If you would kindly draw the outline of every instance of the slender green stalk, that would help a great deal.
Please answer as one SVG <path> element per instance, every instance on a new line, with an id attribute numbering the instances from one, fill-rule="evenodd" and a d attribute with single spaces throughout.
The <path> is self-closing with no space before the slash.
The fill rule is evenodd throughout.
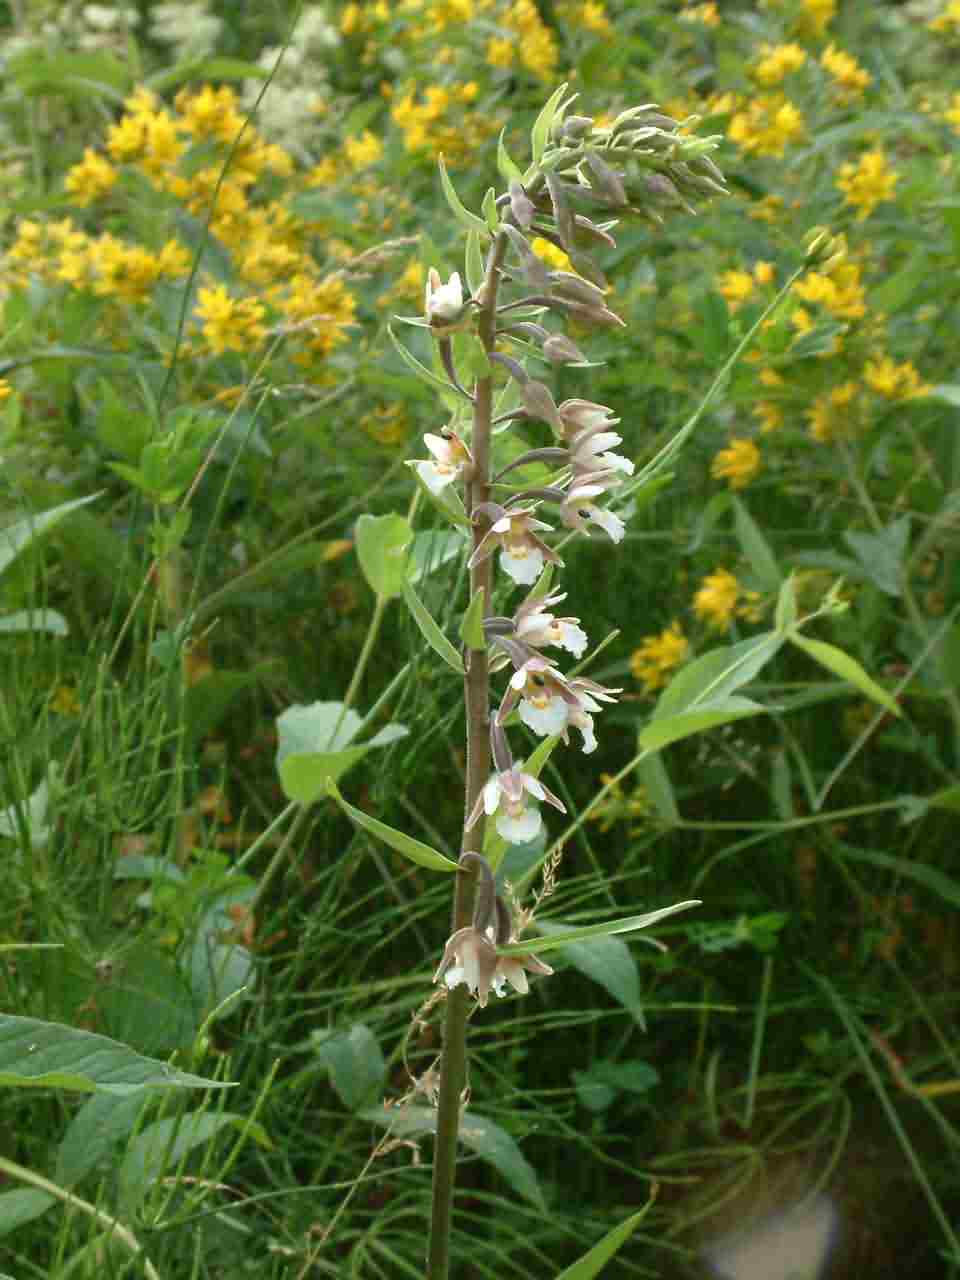
<path id="1" fill-rule="evenodd" d="M 436 1137 L 434 1155 L 432 1208 L 426 1273 L 428 1280 L 447 1280 L 461 1099 L 467 1076 L 466 1037 L 470 992 L 461 984 L 448 993 L 441 1057 Z M 472 845 L 482 850 L 484 837 L 483 815 L 468 834 L 465 823 L 490 773 L 489 719 L 489 669 L 486 651 L 465 649 L 466 761 L 465 813 L 462 852 Z M 468 515 L 489 499 L 491 468 L 491 428 L 493 404 L 493 378 L 489 375 L 476 382 L 472 436 L 473 472 L 468 485 L 465 504 Z M 487 354 L 494 350 L 498 285 L 508 238 L 501 231 L 494 240 L 488 257 L 477 330 Z M 452 933 L 467 926 L 471 919 L 474 877 L 457 874 L 452 915 Z M 489 557 L 472 568 L 470 576 L 471 600 L 481 588 L 490 602 L 493 560 Z M 486 530 L 484 521 L 473 525 L 473 546 L 477 548 Z"/>

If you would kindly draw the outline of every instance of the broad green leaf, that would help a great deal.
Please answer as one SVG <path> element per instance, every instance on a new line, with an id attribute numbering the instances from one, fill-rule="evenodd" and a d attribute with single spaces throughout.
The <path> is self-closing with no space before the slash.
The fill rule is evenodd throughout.
<path id="1" fill-rule="evenodd" d="M 488 228 L 491 234 L 497 234 L 500 224 L 499 215 L 496 206 L 496 194 L 494 188 L 490 187 L 485 194 L 481 207 Z"/>
<path id="2" fill-rule="evenodd" d="M 498 170 L 506 182 L 516 181 L 523 182 L 523 175 L 520 169 L 510 156 L 504 141 L 505 127 L 501 130 L 498 141 L 497 158 Z"/>
<path id="3" fill-rule="evenodd" d="M 541 161 L 550 137 L 550 133 L 560 104 L 567 90 L 567 84 L 563 83 L 554 92 L 541 110 L 531 130 L 531 148 L 533 160 L 532 171 L 528 170 L 526 181 L 530 179 Z"/>
<path id="4" fill-rule="evenodd" d="M 355 537 L 358 558 L 367 583 L 378 596 L 388 599 L 401 594 L 405 576 L 406 550 L 413 536 L 413 529 L 406 518 L 396 514 L 377 516 L 362 514 L 356 522 Z"/>
<path id="5" fill-rule="evenodd" d="M 374 818 L 346 802 L 333 781 L 328 780 L 327 792 L 355 824 L 374 835 L 383 842 L 417 864 L 436 870 L 456 872 L 459 864 L 429 846 Z"/>
<path id="6" fill-rule="evenodd" d="M 101 495 L 97 493 L 92 495 L 65 503 L 37 514 L 27 516 L 0 530 L 0 573 L 37 537 L 51 529 L 70 512 L 91 502 Z"/>
<path id="7" fill-rule="evenodd" d="M 106 1156 L 113 1146 L 134 1130 L 147 1098 L 145 1091 L 136 1091 L 123 1098 L 100 1093 L 88 1099 L 72 1119 L 59 1145 L 54 1179 L 60 1185 L 68 1187 L 76 1184 Z"/>
<path id="8" fill-rule="evenodd" d="M 619 1094 L 624 1092 L 640 1095 L 646 1094 L 659 1083 L 661 1077 L 655 1068 L 643 1060 L 620 1062 L 600 1059 L 592 1063 L 588 1070 L 572 1072 L 578 1096 L 584 1105 L 596 1112 L 606 1110 Z"/>
<path id="9" fill-rule="evenodd" d="M 467 210 L 460 200 L 447 172 L 444 159 L 441 154 L 438 158 L 438 163 L 443 191 L 448 204 L 457 220 L 467 230 L 474 230 L 484 237 L 489 236 L 489 229 L 485 220 Z"/>
<path id="10" fill-rule="evenodd" d="M 855 861 L 865 863 L 884 869 L 897 876 L 904 877 L 924 886 L 955 907 L 960 907 L 960 883 L 936 868 L 913 859 L 900 857 L 883 851 L 863 849 L 841 844 L 839 850 L 841 857 Z"/>
<path id="11" fill-rule="evenodd" d="M 534 1170 L 522 1154 L 516 1142 L 507 1132 L 490 1120 L 466 1108 L 461 1114 L 459 1140 L 484 1160 L 493 1165 L 514 1190 L 542 1212 L 546 1212 L 546 1205 Z M 362 1118 L 390 1130 L 392 1136 L 401 1138 L 436 1132 L 437 1114 L 436 1109 L 423 1106 L 407 1106 L 401 1109 L 374 1108 L 362 1113 Z"/>
<path id="12" fill-rule="evenodd" d="M 317 702 L 309 705 L 293 705 L 276 718 L 278 744 L 276 764 L 282 787 L 288 798 L 308 806 L 325 794 L 327 781 L 338 779 L 372 749 L 388 745 L 407 735 L 407 728 L 399 724 L 389 724 L 364 743 L 354 744 L 353 740 L 364 723 L 359 715 L 339 702 Z"/>
<path id="13" fill-rule="evenodd" d="M 387 325 L 387 332 L 396 350 L 404 362 L 414 374 L 434 389 L 440 392 L 451 409 L 456 408 L 462 401 L 448 380 L 435 374 L 417 359 L 397 337 L 390 325 Z"/>
<path id="14" fill-rule="evenodd" d="M 471 296 L 476 295 L 483 281 L 484 275 L 484 264 L 480 246 L 480 240 L 479 233 L 472 229 L 468 232 L 465 250 L 465 268 L 464 273 L 468 289 Z"/>
<path id="15" fill-rule="evenodd" d="M 344 1105 L 352 1111 L 371 1104 L 381 1092 L 386 1078 L 386 1063 L 376 1037 L 366 1025 L 358 1022 L 345 1031 L 317 1030 L 311 1033 L 311 1044 L 319 1060 L 328 1068 L 333 1086 Z"/>
<path id="16" fill-rule="evenodd" d="M 658 754 L 650 754 L 640 761 L 637 767 L 637 775 L 659 818 L 664 822 L 673 823 L 679 820 L 679 812 L 672 784 L 662 757 Z"/>
<path id="17" fill-rule="evenodd" d="M 22 1188 L 0 1193 L 0 1237 L 8 1234 L 25 1224 L 41 1216 L 58 1201 L 53 1195 L 35 1188 Z"/>
<path id="18" fill-rule="evenodd" d="M 208 1143 L 224 1130 L 232 1128 L 245 1133 L 263 1147 L 272 1148 L 272 1143 L 262 1125 L 242 1115 L 226 1112 L 194 1111 L 178 1116 L 166 1117 L 148 1126 L 129 1144 L 117 1173 L 121 1204 L 128 1213 L 138 1205 L 151 1186 L 163 1176 L 174 1173 L 191 1150 Z"/>
<path id="19" fill-rule="evenodd" d="M 653 720 L 641 730 L 638 736 L 638 748 L 642 750 L 655 751 L 684 738 L 757 714 L 766 713 L 766 707 L 746 698 L 733 696 L 710 703 L 702 703 L 695 709 L 662 719 Z"/>
<path id="20" fill-rule="evenodd" d="M 559 948 L 561 956 L 576 969 L 606 989 L 634 1018 L 640 1026 L 644 1025 L 641 1003 L 639 978 L 636 960 L 628 945 L 620 937 L 606 936 L 580 941 L 565 941 Z M 548 937 L 568 932 L 566 926 L 544 922 L 536 922 L 543 936 Z"/>
<path id="21" fill-rule="evenodd" d="M 15 803 L 0 811 L 0 835 L 17 841 L 25 832 L 32 848 L 42 848 L 48 842 L 55 819 L 55 814 L 48 819 L 52 802 L 58 794 L 60 767 L 56 761 L 51 761 L 47 767 L 47 775 L 23 803 Z"/>
<path id="22" fill-rule="evenodd" d="M 85 1092 L 100 1092 L 123 1096 L 148 1088 L 232 1088 L 231 1082 L 216 1081 L 180 1071 L 163 1062 L 142 1056 L 125 1046 L 104 1036 L 55 1023 L 0 1014 L 0 1086 L 61 1088 Z"/>
<path id="23" fill-rule="evenodd" d="M 772 592 L 778 590 L 782 581 L 782 576 L 775 556 L 768 542 L 741 499 L 733 497 L 733 506 L 737 538 L 755 576 L 765 591 Z"/>
<path id="24" fill-rule="evenodd" d="M 249 79 L 264 79 L 271 73 L 256 63 L 229 57 L 212 57 L 179 63 L 172 67 L 155 73 L 146 79 L 146 84 L 157 92 L 164 92 L 180 84 L 191 81 L 202 82 L 214 80 L 221 81 Z"/>
<path id="25" fill-rule="evenodd" d="M 454 530 L 431 529 L 416 535 L 410 545 L 407 563 L 407 580 L 415 585 L 464 552 L 466 544 L 462 534 Z"/>
<path id="26" fill-rule="evenodd" d="M 774 632 L 767 632 L 730 646 L 710 651 L 683 667 L 674 677 L 659 699 L 652 717 L 653 721 L 669 718 L 681 712 L 695 709 L 724 699 L 750 681 L 776 655 L 785 638 Z"/>
<path id="27" fill-rule="evenodd" d="M 557 1275 L 556 1280 L 592 1280 L 600 1274 L 601 1270 L 630 1237 L 645 1217 L 652 1203 L 652 1199 L 643 1209 L 635 1213 L 609 1232 L 606 1236 L 576 1262 Z"/>
<path id="28" fill-rule="evenodd" d="M 624 918 L 597 925 L 578 927 L 562 928 L 544 935 L 497 947 L 497 954 L 536 954 L 566 946 L 574 942 L 639 931 L 681 911 L 701 905 L 701 900 L 688 900 L 643 915 Z M 548 922 L 537 921 L 537 928 Z"/>
<path id="29" fill-rule="evenodd" d="M 464 675 L 464 666 L 459 653 L 448 639 L 420 599 L 408 581 L 403 583 L 403 597 L 423 637 L 434 651 L 459 675 Z"/>
<path id="30" fill-rule="evenodd" d="M 869 676 L 859 662 L 839 648 L 828 643 L 806 637 L 794 630 L 788 638 L 821 665 L 857 688 L 869 698 L 883 706 L 891 713 L 899 717 L 902 713 L 895 699 Z"/>
<path id="31" fill-rule="evenodd" d="M 853 550 L 866 576 L 884 593 L 897 598 L 902 592 L 903 563 L 909 540 L 910 528 L 910 515 L 904 515 L 893 522 L 879 533 L 848 531 L 844 534 L 844 539 Z"/>
<path id="32" fill-rule="evenodd" d="M 482 626 L 482 622 L 485 615 L 485 588 L 480 588 L 471 601 L 461 621 L 460 630 L 461 638 L 470 649 L 483 651 L 486 647 L 486 641 Z"/>

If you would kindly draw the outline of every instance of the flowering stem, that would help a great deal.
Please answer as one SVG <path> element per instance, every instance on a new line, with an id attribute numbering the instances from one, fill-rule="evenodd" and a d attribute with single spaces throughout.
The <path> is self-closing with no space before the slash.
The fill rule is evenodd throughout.
<path id="1" fill-rule="evenodd" d="M 466 1082 L 466 1028 L 471 993 L 461 984 L 447 994 L 441 1061 L 433 1178 L 433 1192 L 426 1280 L 447 1280 L 461 1099 Z M 487 651 L 466 649 L 464 691 L 466 715 L 466 787 L 462 852 L 470 845 L 483 849 L 484 819 L 482 814 L 468 835 L 465 822 L 490 774 L 489 717 L 490 693 Z M 473 465 L 464 503 L 469 517 L 479 505 L 489 501 L 490 487 L 493 392 L 492 373 L 476 381 L 471 443 Z M 477 333 L 488 356 L 494 351 L 496 328 L 496 303 L 501 267 L 508 243 L 506 235 L 500 231 L 490 248 L 477 318 Z M 472 914 L 475 876 L 455 875 L 452 932 L 469 926 Z M 483 588 L 488 605 L 491 599 L 493 559 L 489 556 L 470 569 L 471 600 Z M 482 522 L 473 525 L 473 546 L 476 550 L 486 530 Z"/>

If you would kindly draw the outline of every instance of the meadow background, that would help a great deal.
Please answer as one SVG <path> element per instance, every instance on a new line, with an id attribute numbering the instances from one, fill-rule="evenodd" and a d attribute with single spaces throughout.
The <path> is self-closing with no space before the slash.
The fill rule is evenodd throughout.
<path id="1" fill-rule="evenodd" d="M 402 0 L 357 4 L 78 4 L 0 2 L 0 447 L 4 525 L 0 665 L 0 944 L 57 944 L 0 955 L 3 1011 L 97 1031 L 236 1088 L 204 1094 L 138 1093 L 122 1100 L 38 1090 L 0 1093 L 0 1153 L 127 1223 L 163 1278 L 421 1275 L 430 1140 L 385 1127 L 437 1050 L 437 1008 L 422 1012 L 447 930 L 448 889 L 353 828 L 329 801 L 291 817 L 276 769 L 277 720 L 292 704 L 343 703 L 387 732 L 339 781 L 351 803 L 453 855 L 462 816 L 460 691 L 398 600 L 377 607 L 354 552 L 358 515 L 409 512 L 422 433 L 442 426 L 434 395 L 411 375 L 387 333 L 393 315 L 420 313 L 427 270 L 462 267 L 463 239 L 439 190 L 438 154 L 473 209 L 496 176 L 497 136 L 519 151 L 539 107 L 563 80 L 583 95 L 577 109 L 604 119 L 642 100 L 725 140 L 716 157 L 733 192 L 696 213 L 664 206 L 664 223 L 625 226 L 603 264 L 628 329 L 592 339 L 593 370 L 556 373 L 554 390 L 616 406 L 628 455 L 646 462 L 693 413 L 732 351 L 795 271 L 801 273 L 717 391 L 665 488 L 633 510 L 621 553 L 586 539 L 567 549 L 569 609 L 608 642 L 589 675 L 625 689 L 597 753 L 544 775 L 582 823 L 567 843 L 547 918 L 590 922 L 697 896 L 703 907 L 655 930 L 667 951 L 617 941 L 564 952 L 556 977 L 480 1013 L 471 1024 L 471 1100 L 481 1136 L 465 1148 L 454 1243 L 458 1277 L 551 1277 L 658 1189 L 643 1225 L 605 1275 L 683 1278 L 707 1275 L 716 1240 L 800 1202 L 833 1206 L 830 1277 L 960 1275 L 960 1046 L 957 1041 L 960 761 L 960 269 L 960 3 L 771 0 L 760 5 L 560 0 Z M 783 649 L 750 688 L 766 713 L 673 745 L 620 778 L 663 685 L 694 656 L 769 628 L 778 592 L 792 573 L 802 614 L 826 609 L 806 634 L 844 649 L 895 699 L 898 716 L 800 648 Z M 0 1194 L 0 1261 L 18 1279 L 143 1273 L 89 1213 L 33 1198 L 6 1172 Z M 459 544 L 424 503 L 416 510 L 418 591 L 443 623 L 466 592 Z M 821 225 L 835 238 L 828 261 L 805 266 L 805 234 Z M 507 855 L 517 881 L 537 848 Z"/>

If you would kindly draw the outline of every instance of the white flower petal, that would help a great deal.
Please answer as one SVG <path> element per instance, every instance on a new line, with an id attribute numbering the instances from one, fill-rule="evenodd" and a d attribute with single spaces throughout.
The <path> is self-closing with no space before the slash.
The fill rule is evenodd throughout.
<path id="1" fill-rule="evenodd" d="M 445 466 L 439 466 L 435 463 L 428 461 L 421 461 L 416 464 L 416 470 L 421 479 L 430 492 L 436 495 L 453 482 L 456 477 L 458 469 Z"/>
<path id="2" fill-rule="evenodd" d="M 540 736 L 548 736 L 562 732 L 568 721 L 569 711 L 566 703 L 560 696 L 552 696 L 545 707 L 539 707 L 526 699 L 521 700 L 519 708 L 520 720 Z"/>
<path id="3" fill-rule="evenodd" d="M 496 820 L 496 828 L 499 834 L 510 843 L 526 843 L 535 838 L 541 828 L 542 823 L 539 811 L 531 807 L 515 817 L 505 813 L 498 816 Z"/>
<path id="4" fill-rule="evenodd" d="M 501 792 L 497 776 L 493 776 L 485 785 L 483 789 L 483 808 L 487 816 L 492 815 L 497 809 L 500 803 L 501 796 Z"/>
<path id="5" fill-rule="evenodd" d="M 500 564 L 504 571 L 515 582 L 521 585 L 533 585 L 538 579 L 543 568 L 544 561 L 542 553 L 537 548 L 532 548 L 524 555 L 519 557 L 511 554 L 505 549 L 501 551 Z"/>
<path id="6" fill-rule="evenodd" d="M 591 507 L 589 515 L 590 519 L 604 530 L 615 544 L 623 540 L 625 532 L 625 524 L 609 510 L 597 507 Z"/>

